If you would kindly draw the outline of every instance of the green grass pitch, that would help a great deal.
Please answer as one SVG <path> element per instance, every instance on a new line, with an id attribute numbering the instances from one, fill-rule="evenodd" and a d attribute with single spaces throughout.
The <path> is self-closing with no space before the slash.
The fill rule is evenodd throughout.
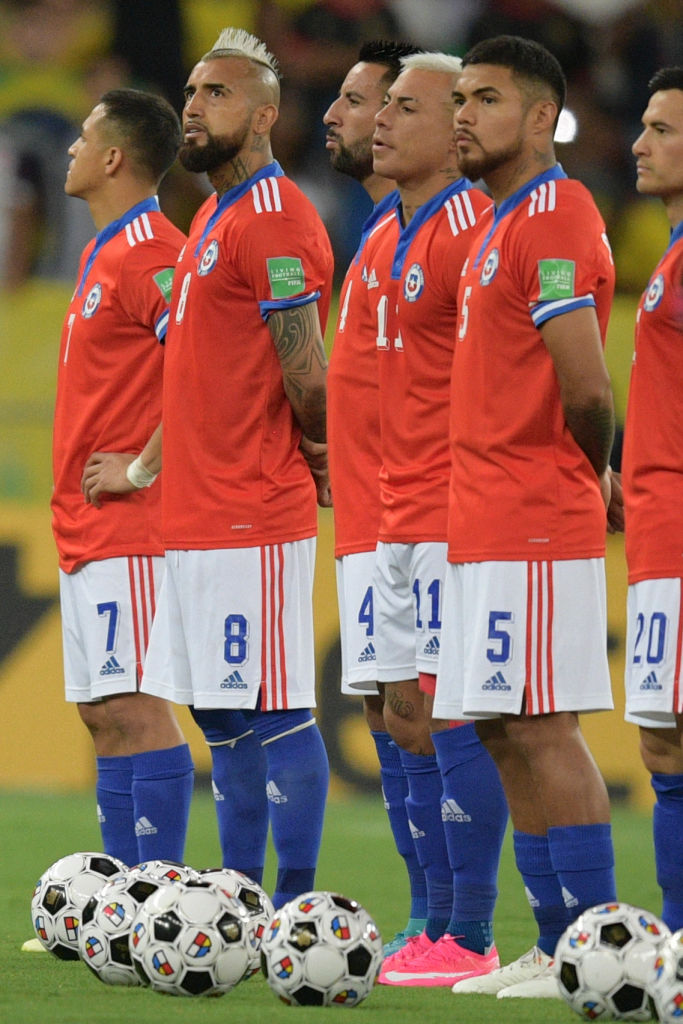
<path id="1" fill-rule="evenodd" d="M 219 999 L 178 999 L 141 989 L 121 989 L 104 986 L 80 963 L 62 962 L 49 955 L 20 953 L 21 942 L 33 935 L 30 917 L 30 900 L 35 881 L 52 862 L 70 852 L 100 848 L 93 796 L 21 793 L 0 790 L 0 1020 L 9 1024 L 170 1024 L 224 1024 L 295 1024 L 319 1018 L 321 1014 L 345 1016 L 344 1008 L 292 1008 L 279 1002 L 259 974 Z M 393 847 L 380 797 L 334 799 L 329 803 L 317 882 L 318 887 L 335 890 L 357 899 L 372 913 L 386 939 L 406 922 L 406 884 L 403 866 Z M 509 1024 L 550 1024 L 579 1019 L 561 1000 L 510 1000 L 503 1002 L 487 996 L 455 996 L 447 989 L 412 989 L 377 986 L 369 998 L 352 1012 L 360 1024 L 414 1024 L 485 1024 L 499 1020 Z M 649 816 L 617 808 L 613 820 L 620 899 L 659 912 L 661 902 L 655 880 Z M 496 939 L 502 961 L 511 960 L 533 944 L 535 929 L 513 861 L 509 834 L 502 859 L 499 881 L 500 894 L 496 915 Z M 220 861 L 211 791 L 199 788 L 194 799 L 185 860 L 196 867 L 216 866 Z M 272 890 L 273 861 L 271 850 L 264 885 Z"/>

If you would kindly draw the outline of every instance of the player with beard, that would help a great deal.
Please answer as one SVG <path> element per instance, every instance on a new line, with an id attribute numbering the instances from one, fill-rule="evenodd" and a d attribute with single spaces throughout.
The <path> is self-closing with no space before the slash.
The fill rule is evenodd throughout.
<path id="1" fill-rule="evenodd" d="M 452 376 L 450 429 L 452 469 L 449 503 L 448 555 L 441 654 L 434 709 L 435 716 L 475 718 L 478 733 L 499 767 L 513 822 L 515 858 L 540 932 L 536 945 L 518 960 L 483 977 L 459 981 L 453 991 L 526 997 L 559 995 L 552 971 L 554 948 L 563 930 L 585 907 L 616 898 L 608 792 L 579 728 L 579 712 L 612 708 L 606 645 L 604 550 L 611 482 L 608 464 L 614 429 L 612 393 L 602 351 L 614 286 L 614 268 L 602 218 L 584 185 L 568 179 L 554 156 L 553 136 L 565 94 L 565 79 L 557 60 L 539 44 L 519 37 L 502 36 L 480 42 L 466 55 L 455 93 L 455 133 L 458 163 L 464 174 L 486 182 L 494 201 L 473 242 L 459 288 L 459 319 Z"/>
<path id="2" fill-rule="evenodd" d="M 347 271 L 340 293 L 340 309 L 330 360 L 328 376 L 328 435 L 330 480 L 334 497 L 335 551 L 342 665 L 341 693 L 363 697 L 364 712 L 379 758 L 383 797 L 396 847 L 405 862 L 409 878 L 411 902 L 408 922 L 384 948 L 387 956 L 401 948 L 409 937 L 420 934 L 426 923 L 427 912 L 425 875 L 418 859 L 406 809 L 407 783 L 398 748 L 387 732 L 383 717 L 383 694 L 376 681 L 372 579 L 380 515 L 378 474 L 381 466 L 375 321 L 368 314 L 365 293 L 366 268 L 363 254 L 368 235 L 399 199 L 393 181 L 373 173 L 372 141 L 375 115 L 383 105 L 386 90 L 400 72 L 400 58 L 418 51 L 412 45 L 378 41 L 364 44 L 337 97 L 324 116 L 326 143 L 332 168 L 361 182 L 375 205 L 363 228 L 358 249 Z"/>
<path id="3" fill-rule="evenodd" d="M 190 171 L 207 173 L 215 191 L 197 212 L 175 273 L 164 379 L 162 503 L 167 572 L 158 607 L 143 684 L 144 691 L 190 705 L 212 751 L 214 789 L 224 864 L 261 879 L 269 817 L 278 861 L 275 906 L 313 887 L 329 774 L 326 752 L 311 710 L 315 703 L 312 589 L 317 524 L 316 493 L 321 504 L 330 504 L 326 456 L 325 394 L 326 360 L 322 336 L 330 299 L 333 263 L 328 236 L 311 203 L 282 172 L 271 152 L 270 131 L 278 115 L 279 81 L 276 62 L 260 41 L 242 30 L 226 29 L 190 74 L 184 93 L 182 163 Z M 153 472 L 161 467 L 160 435 L 140 453 L 143 466 Z M 113 480 L 94 474 L 94 494 Z"/>

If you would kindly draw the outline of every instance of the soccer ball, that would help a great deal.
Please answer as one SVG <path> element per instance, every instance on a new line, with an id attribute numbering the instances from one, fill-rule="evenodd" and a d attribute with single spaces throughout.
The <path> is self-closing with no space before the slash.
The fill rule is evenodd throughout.
<path id="1" fill-rule="evenodd" d="M 134 867 L 129 871 L 115 876 L 88 900 L 82 912 L 79 933 L 78 946 L 81 959 L 103 983 L 114 985 L 137 986 L 142 985 L 142 979 L 134 968 L 129 946 L 129 937 L 133 922 L 142 904 L 161 887 L 172 885 L 169 880 L 156 879 Z"/>
<path id="2" fill-rule="evenodd" d="M 559 940 L 555 953 L 554 970 L 560 991 L 573 1010 L 586 1020 L 594 1020 L 600 1017 L 622 1020 L 643 1021 L 651 1018 L 647 986 L 660 945 L 670 933 L 666 925 L 650 912 L 624 903 L 614 902 L 598 905 L 584 912 L 568 927 Z"/>
<path id="3" fill-rule="evenodd" d="M 197 871 L 189 865 L 171 860 L 158 859 L 141 862 L 133 867 L 139 872 L 145 874 L 154 879 L 185 883 L 196 880 L 198 876 Z"/>
<path id="4" fill-rule="evenodd" d="M 356 901 L 332 892 L 316 891 L 306 893 L 287 903 L 276 912 L 266 932 L 261 949 L 261 966 L 270 987 L 281 1000 L 290 1005 L 305 1006 L 356 1005 L 368 996 L 373 987 L 383 959 L 383 946 L 379 929 L 367 911 Z"/>
<path id="5" fill-rule="evenodd" d="M 658 1019 L 663 1024 L 674 1024 L 683 1020 L 683 928 L 666 938 L 659 948 L 655 957 L 648 986 L 648 990 L 652 998 Z"/>
<path id="6" fill-rule="evenodd" d="M 135 968 L 143 982 L 158 991 L 175 995 L 221 995 L 235 986 L 248 972 L 251 957 L 249 917 L 242 903 L 212 883 L 193 882 L 162 886 L 146 900 L 133 921 L 130 936 L 130 951 Z"/>
<path id="7" fill-rule="evenodd" d="M 89 898 L 113 876 L 127 869 L 123 862 L 106 854 L 97 852 L 79 852 L 63 857 L 51 865 L 41 876 L 35 886 L 31 903 L 32 920 L 36 935 L 45 948 L 62 960 L 79 960 L 78 936 L 81 913 Z"/>
<path id="8" fill-rule="evenodd" d="M 235 869 L 221 868 L 201 869 L 198 873 L 201 880 L 212 882 L 218 885 L 231 896 L 235 897 L 243 903 L 249 915 L 251 923 L 250 937 L 252 950 L 251 965 L 248 975 L 252 975 L 260 971 L 260 950 L 266 930 L 275 912 L 272 901 L 264 889 L 245 874 Z"/>

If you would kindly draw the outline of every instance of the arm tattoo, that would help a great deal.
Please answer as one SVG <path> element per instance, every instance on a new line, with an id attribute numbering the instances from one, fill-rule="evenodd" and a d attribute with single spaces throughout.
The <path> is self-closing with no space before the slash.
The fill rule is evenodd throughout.
<path id="1" fill-rule="evenodd" d="M 304 305 L 275 312 L 269 318 L 269 325 L 282 370 L 284 387 L 298 421 L 307 437 L 315 441 L 325 441 L 325 375 L 327 363 L 321 335 L 316 303 L 310 302 Z"/>

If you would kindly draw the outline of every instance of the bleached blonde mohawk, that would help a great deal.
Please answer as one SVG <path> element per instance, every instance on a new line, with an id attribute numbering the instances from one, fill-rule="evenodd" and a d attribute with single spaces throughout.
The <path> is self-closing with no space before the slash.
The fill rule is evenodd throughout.
<path id="1" fill-rule="evenodd" d="M 278 61 L 261 40 L 243 29 L 229 27 L 223 29 L 220 33 L 210 52 L 227 51 L 233 54 L 242 56 L 250 60 L 268 67 L 279 79 L 280 75 Z"/>

